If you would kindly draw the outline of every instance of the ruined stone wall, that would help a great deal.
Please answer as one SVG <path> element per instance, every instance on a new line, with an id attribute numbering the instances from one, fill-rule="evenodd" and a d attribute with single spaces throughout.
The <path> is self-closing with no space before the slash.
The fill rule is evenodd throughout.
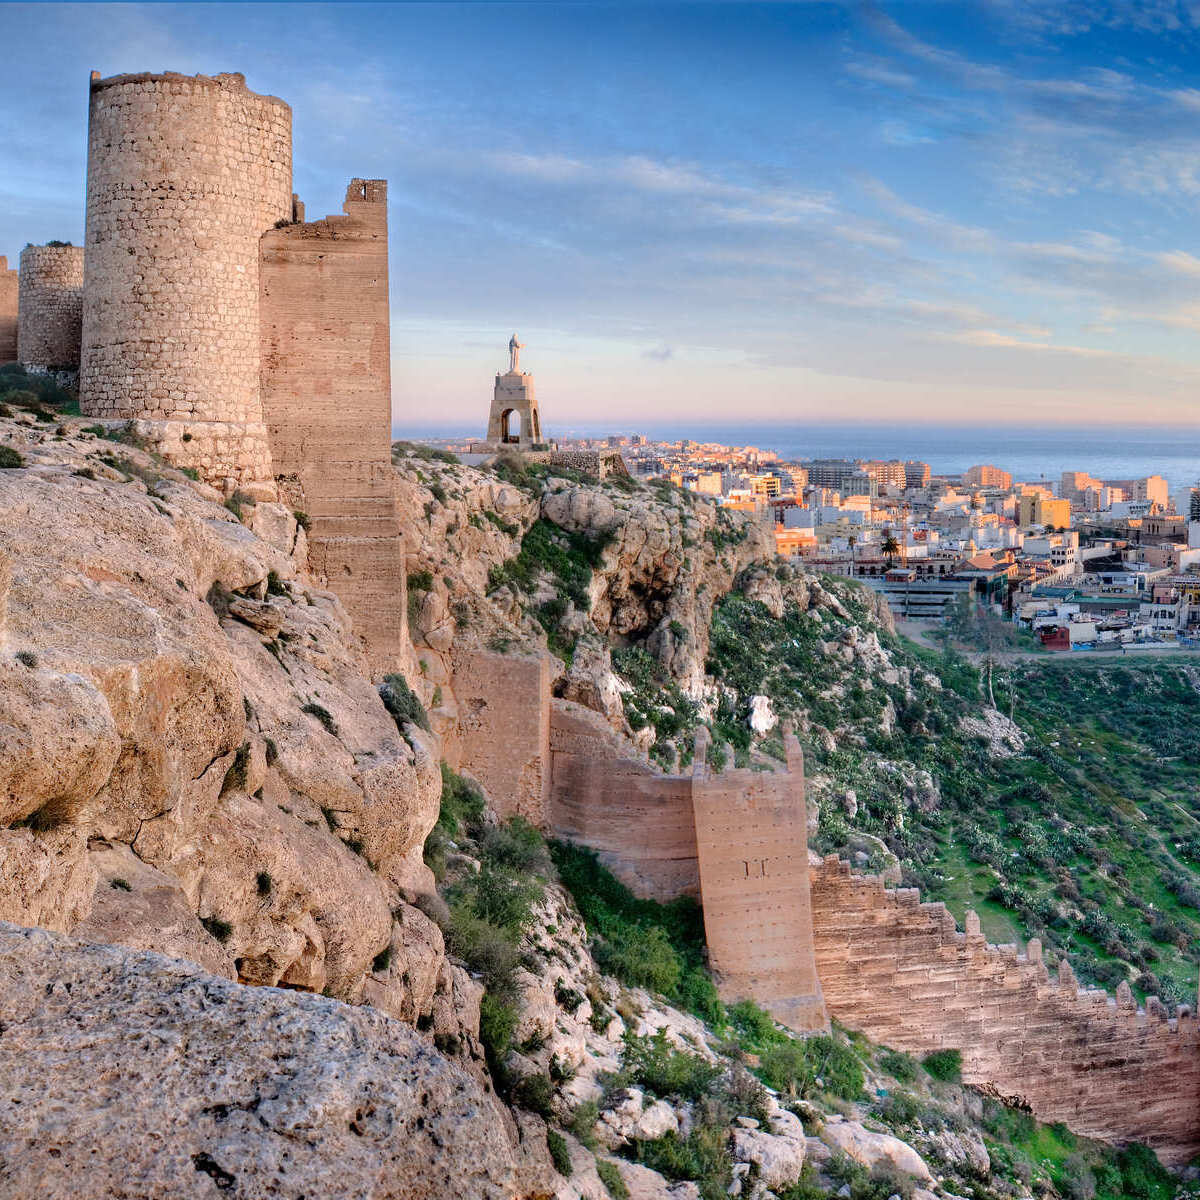
<path id="1" fill-rule="evenodd" d="M 980 934 L 977 916 L 968 913 L 967 932 L 959 932 L 943 904 L 922 904 L 915 889 L 887 890 L 878 878 L 851 875 L 848 865 L 830 857 L 810 874 L 816 959 L 829 1014 L 884 1045 L 919 1054 L 944 1047 L 963 1052 L 963 1079 L 1027 1105 L 1043 1121 L 1063 1121 L 1077 1133 L 1114 1142 L 1138 1140 L 1153 1146 L 1168 1163 L 1183 1163 L 1200 1149 L 1200 1043 L 1193 1014 L 1170 1020 L 1153 997 L 1142 1012 L 1125 984 L 1114 998 L 1101 991 L 1079 989 L 1066 963 L 1051 977 L 1035 940 L 1021 956 L 1015 946 L 990 946 Z"/>
<path id="2" fill-rule="evenodd" d="M 404 557 L 390 461 L 391 400 L 386 182 L 355 180 L 349 186 L 342 214 L 311 222 L 296 222 L 267 232 L 262 238 L 260 275 L 261 395 L 274 469 L 290 502 L 309 516 L 310 567 L 340 596 L 367 642 L 375 670 L 396 669 L 407 637 Z"/>
<path id="3" fill-rule="evenodd" d="M 85 415 L 143 420 L 141 430 L 174 462 L 195 467 L 211 482 L 265 480 L 271 475 L 260 393 L 259 241 L 277 221 L 291 219 L 291 110 L 282 100 L 250 92 L 241 75 L 195 76 L 143 74 L 92 80 L 90 93 L 85 272 L 80 393 Z"/>
<path id="4" fill-rule="evenodd" d="M 17 360 L 18 332 L 19 281 L 19 271 L 8 268 L 7 256 L 0 256 L 0 365 Z"/>
<path id="5" fill-rule="evenodd" d="M 459 732 L 456 767 L 479 781 L 502 820 L 519 815 L 542 829 L 546 826 L 550 763 L 550 662 L 545 654 L 527 656 L 480 650 L 456 649 L 453 655 L 453 689 L 459 711 Z"/>
<path id="6" fill-rule="evenodd" d="M 695 761 L 692 791 L 706 940 L 721 996 L 729 1002 L 752 997 L 780 1022 L 799 1032 L 827 1028 L 828 1022 L 813 951 L 813 930 L 808 877 L 807 819 L 802 752 L 792 732 L 785 734 L 788 771 L 776 773 L 737 769 L 713 775 L 705 767 L 707 731 L 702 729 Z"/>
<path id="7" fill-rule="evenodd" d="M 84 248 L 71 246 L 27 246 L 20 255 L 19 289 L 18 359 L 25 367 L 66 371 L 79 370 L 84 271 Z"/>
<path id="8" fill-rule="evenodd" d="M 552 465 L 566 467 L 584 473 L 602 480 L 612 475 L 628 477 L 630 473 L 620 453 L 615 450 L 602 451 L 588 450 L 577 451 L 553 451 L 549 453 L 547 461 Z"/>
<path id="9" fill-rule="evenodd" d="M 554 700 L 550 713 L 551 782 L 547 824 L 555 836 L 567 838 L 595 850 L 603 863 L 638 896 L 665 901 L 682 894 L 699 895 L 700 885 L 691 776 L 663 775 L 622 746 L 602 716 L 569 701 Z"/>

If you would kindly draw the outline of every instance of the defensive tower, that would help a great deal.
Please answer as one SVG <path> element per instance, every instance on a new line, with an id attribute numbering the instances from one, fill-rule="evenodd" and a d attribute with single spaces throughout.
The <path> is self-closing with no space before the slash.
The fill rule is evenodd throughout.
<path id="1" fill-rule="evenodd" d="M 240 74 L 189 77 L 173 73 L 125 75 L 103 79 L 93 72 L 90 92 L 85 276 L 80 397 L 85 415 L 151 421 L 143 431 L 174 462 L 196 467 L 211 483 L 230 479 L 239 485 L 270 479 L 271 467 L 260 393 L 259 241 L 264 232 L 294 216 L 291 186 L 291 109 L 283 100 L 250 92 Z"/>
<path id="2" fill-rule="evenodd" d="M 262 398 L 275 472 L 284 499 L 309 517 L 309 560 L 314 572 L 336 590 L 367 637 L 372 661 L 380 671 L 393 670 L 407 643 L 405 576 L 391 462 L 391 409 L 388 262 L 387 187 L 385 180 L 351 180 L 341 213 L 310 222 L 297 221 L 266 232 L 261 247 Z"/>
<path id="3" fill-rule="evenodd" d="M 0 365 L 17 360 L 19 282 L 18 271 L 8 267 L 7 256 L 0 256 Z"/>
<path id="4" fill-rule="evenodd" d="M 19 287 L 18 359 L 23 366 L 37 370 L 78 372 L 80 358 L 84 271 L 84 248 L 67 245 L 29 245 L 20 254 Z"/>

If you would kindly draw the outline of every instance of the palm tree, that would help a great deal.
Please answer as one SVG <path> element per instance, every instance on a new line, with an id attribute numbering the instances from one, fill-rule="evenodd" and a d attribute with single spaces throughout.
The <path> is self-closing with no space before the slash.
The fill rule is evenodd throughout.
<path id="1" fill-rule="evenodd" d="M 887 558 L 886 566 L 889 570 L 893 565 L 894 557 L 900 550 L 900 546 L 891 530 L 887 530 L 886 535 L 881 547 Z"/>

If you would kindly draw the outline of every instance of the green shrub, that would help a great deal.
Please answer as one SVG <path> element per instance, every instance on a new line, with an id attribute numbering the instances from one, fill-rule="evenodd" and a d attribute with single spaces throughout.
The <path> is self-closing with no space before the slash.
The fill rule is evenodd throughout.
<path id="1" fill-rule="evenodd" d="M 375 973 L 383 973 L 389 968 L 392 958 L 392 949 L 390 944 L 382 949 L 373 959 L 372 964 L 372 971 Z"/>
<path id="2" fill-rule="evenodd" d="M 301 711 L 306 714 L 311 715 L 319 721 L 329 733 L 336 737 L 338 733 L 338 728 L 331 714 L 321 705 L 315 702 L 309 702 L 302 706 Z"/>
<path id="3" fill-rule="evenodd" d="M 485 802 L 482 793 L 474 783 L 455 773 L 442 761 L 441 766 L 442 788 L 438 825 L 448 833 L 455 834 L 478 823 L 485 813 Z"/>
<path id="4" fill-rule="evenodd" d="M 566 1140 L 557 1130 L 547 1129 L 547 1147 L 552 1163 L 559 1174 L 565 1177 L 571 1177 L 573 1170 L 569 1149 Z"/>
<path id="5" fill-rule="evenodd" d="M 956 1083 L 961 1082 L 962 1055 L 960 1051 L 955 1049 L 948 1049 L 931 1052 L 923 1057 L 922 1064 L 927 1072 L 933 1077 L 944 1082 Z"/>
<path id="6" fill-rule="evenodd" d="M 698 1123 L 686 1138 L 672 1131 L 657 1140 L 634 1142 L 634 1151 L 637 1161 L 670 1179 L 696 1181 L 704 1200 L 724 1200 L 731 1178 L 732 1162 L 728 1145 L 728 1129 L 720 1126 Z"/>
<path id="7" fill-rule="evenodd" d="M 581 1102 L 572 1113 L 569 1128 L 574 1137 L 589 1149 L 594 1150 L 597 1144 L 595 1129 L 599 1116 L 599 1105 L 595 1100 Z"/>
<path id="8" fill-rule="evenodd" d="M 514 939 L 529 926 L 532 920 L 532 904 L 541 897 L 543 889 L 537 881 L 485 864 L 479 872 L 463 880 L 451 890 L 451 895 L 467 904 L 475 916 L 491 925 L 512 935 Z"/>
<path id="9" fill-rule="evenodd" d="M 422 591 L 427 592 L 433 589 L 433 574 L 428 570 L 409 572 L 407 576 L 407 587 L 409 591 Z"/>
<path id="10" fill-rule="evenodd" d="M 447 937 L 448 949 L 466 962 L 471 969 L 480 975 L 489 991 L 504 999 L 511 999 L 514 993 L 513 974 L 519 960 L 514 938 L 506 931 L 495 926 L 480 918 L 466 904 L 456 903 L 451 906 L 451 914 Z"/>
<path id="11" fill-rule="evenodd" d="M 17 450 L 12 447 L 4 445 L 0 445 L 0 469 L 12 469 L 24 467 L 24 458 Z"/>
<path id="12" fill-rule="evenodd" d="M 597 1159 L 596 1166 L 598 1176 L 613 1200 L 629 1200 L 630 1194 L 615 1163 L 602 1159 Z"/>
<path id="13" fill-rule="evenodd" d="M 1131 1143 L 1120 1150 L 1115 1164 L 1120 1172 L 1124 1190 L 1122 1194 L 1125 1200 L 1167 1200 L 1174 1194 L 1172 1176 L 1162 1165 L 1152 1150 L 1139 1143 Z"/>
<path id="14" fill-rule="evenodd" d="M 902 1083 L 910 1083 L 916 1080 L 918 1076 L 918 1064 L 912 1056 L 906 1053 L 889 1050 L 885 1050 L 880 1053 L 878 1060 L 880 1068 Z"/>
<path id="15" fill-rule="evenodd" d="M 642 927 L 615 928 L 595 949 L 596 961 L 601 968 L 631 986 L 641 987 L 670 997 L 678 985 L 682 972 L 682 961 L 665 930 L 658 926 Z"/>
<path id="16" fill-rule="evenodd" d="M 768 1046 L 762 1051 L 760 1072 L 768 1086 L 790 1095 L 806 1098 L 820 1091 L 826 1091 L 847 1100 L 858 1099 L 862 1094 L 864 1083 L 862 1063 L 851 1047 L 834 1036 L 818 1035 L 801 1040 L 790 1040 Z"/>
<path id="17" fill-rule="evenodd" d="M 673 1047 L 665 1031 L 661 1028 L 654 1035 L 641 1037 L 627 1033 L 623 1055 L 623 1066 L 635 1084 L 659 1098 L 675 1096 L 690 1100 L 697 1100 L 710 1094 L 723 1073 L 721 1067 L 702 1056 Z"/>
<path id="18" fill-rule="evenodd" d="M 514 1104 L 521 1108 L 535 1113 L 545 1119 L 549 1119 L 553 1114 L 552 1106 L 554 1091 L 552 1082 L 546 1074 L 532 1074 L 521 1077 L 512 1088 L 511 1097 Z"/>
<path id="19" fill-rule="evenodd" d="M 751 1000 L 742 1000 L 728 1007 L 728 1020 L 741 1041 L 752 1049 L 787 1040 L 788 1036 L 779 1030 L 773 1018 L 764 1010 Z"/>
<path id="20" fill-rule="evenodd" d="M 507 1057 L 511 1048 L 512 1038 L 519 1021 L 519 1013 L 513 1004 L 501 999 L 486 991 L 480 1001 L 480 1040 L 484 1048 L 489 1067 L 494 1077 L 498 1078 L 502 1073 L 504 1061 Z"/>
<path id="21" fill-rule="evenodd" d="M 272 892 L 273 886 L 273 880 L 271 875 L 265 871 L 261 871 L 256 874 L 256 887 L 257 893 L 261 896 L 267 896 Z"/>
<path id="22" fill-rule="evenodd" d="M 401 731 L 405 723 L 413 723 L 428 732 L 431 728 L 428 717 L 421 702 L 402 675 L 393 673 L 386 675 L 379 691 L 385 706 Z"/>
<path id="23" fill-rule="evenodd" d="M 125 878 L 115 877 L 109 881 L 111 889 L 121 890 L 127 892 L 132 892 L 132 887 Z"/>
<path id="24" fill-rule="evenodd" d="M 201 918 L 201 924 L 212 937 L 220 943 L 224 943 L 228 941 L 233 931 L 232 924 L 215 916 Z"/>
<path id="25" fill-rule="evenodd" d="M 642 986 L 661 991 L 670 1001 L 719 1026 L 724 1020 L 724 1011 L 706 968 L 702 912 L 694 900 L 684 897 L 665 905 L 637 898 L 600 863 L 594 851 L 565 842 L 549 842 L 550 853 L 562 883 L 569 889 L 594 939 L 593 951 L 600 966 L 630 986 Z"/>
<path id="26" fill-rule="evenodd" d="M 519 815 L 502 824 L 487 830 L 479 841 L 482 861 L 486 864 L 548 879 L 553 873 L 553 865 L 544 839 L 538 830 Z"/>

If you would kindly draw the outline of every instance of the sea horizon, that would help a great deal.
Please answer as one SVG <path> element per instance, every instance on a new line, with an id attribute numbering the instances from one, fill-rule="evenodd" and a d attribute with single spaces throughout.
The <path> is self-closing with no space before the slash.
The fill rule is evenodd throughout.
<path id="1" fill-rule="evenodd" d="M 1167 479 L 1171 492 L 1195 485 L 1200 477 L 1200 426 L 1100 425 L 1081 431 L 1079 427 L 1057 424 L 1017 428 L 977 424 L 883 424 L 875 422 L 711 422 L 672 420 L 629 426 L 583 422 L 548 429 L 551 439 L 642 434 L 655 441 L 676 441 L 682 438 L 773 451 L 786 461 L 825 457 L 844 458 L 915 459 L 928 462 L 934 474 L 956 475 L 975 464 L 990 463 L 1012 473 L 1017 482 L 1057 482 L 1064 470 L 1084 471 L 1103 479 L 1137 478 L 1157 473 Z M 448 422 L 435 425 L 406 424 L 393 426 L 394 437 L 450 439 L 482 435 L 474 423 Z"/>

